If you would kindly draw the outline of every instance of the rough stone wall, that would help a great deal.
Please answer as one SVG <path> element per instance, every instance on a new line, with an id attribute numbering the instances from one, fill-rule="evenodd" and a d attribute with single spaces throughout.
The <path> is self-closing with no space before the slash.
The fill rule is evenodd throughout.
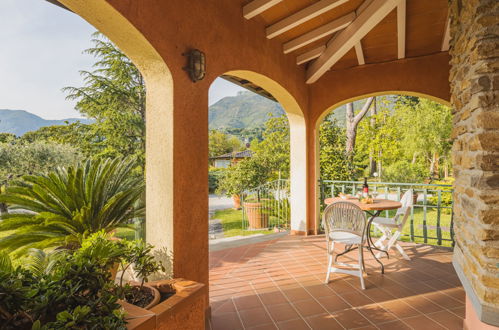
<path id="1" fill-rule="evenodd" d="M 449 0 L 451 23 L 451 72 L 450 76 L 451 88 L 451 102 L 454 108 L 453 151 L 454 171 L 456 178 L 455 185 L 454 228 L 456 240 L 456 253 L 455 258 L 481 303 L 490 306 L 499 307 L 499 0 Z"/>

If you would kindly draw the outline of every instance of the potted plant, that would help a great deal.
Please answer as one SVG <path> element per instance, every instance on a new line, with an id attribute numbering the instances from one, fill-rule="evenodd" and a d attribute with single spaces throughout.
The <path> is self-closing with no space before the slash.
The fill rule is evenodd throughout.
<path id="1" fill-rule="evenodd" d="M 244 205 L 245 210 L 249 225 L 249 229 L 264 229 L 268 228 L 269 224 L 269 210 L 265 207 L 265 203 L 266 202 L 262 201 L 258 195 L 256 199 L 251 199 L 245 200 Z"/>
<path id="2" fill-rule="evenodd" d="M 155 288 L 146 284 L 151 275 L 159 271 L 166 271 L 161 262 L 156 261 L 152 253 L 153 246 L 142 241 L 143 240 L 127 241 L 124 240 L 117 243 L 119 248 L 122 252 L 123 256 L 120 261 L 122 271 L 120 278 L 118 290 L 120 297 L 129 303 L 146 309 L 150 309 L 159 303 L 161 298 L 160 292 Z M 123 280 L 126 272 L 130 267 L 133 271 L 135 279 L 137 279 L 141 282 L 133 282 L 124 284 Z"/>
<path id="3" fill-rule="evenodd" d="M 31 256 L 24 256 L 20 266 L 14 267 L 8 255 L 4 252 L 0 252 L 0 322 L 3 330 L 26 329 L 46 330 L 53 329 L 149 329 L 181 328 L 196 329 L 204 327 L 205 306 L 207 293 L 202 284 L 182 279 L 165 280 L 147 283 L 149 275 L 160 268 L 158 263 L 153 260 L 151 254 L 151 246 L 142 242 L 130 242 L 110 240 L 108 234 L 99 232 L 83 240 L 81 247 L 75 250 L 54 250 L 49 253 L 39 250 L 32 250 Z M 147 309 L 119 300 L 120 288 L 111 278 L 111 267 L 121 259 L 124 265 L 133 259 L 136 274 L 141 274 L 141 280 L 136 286 L 150 287 L 160 292 L 160 303 L 152 307 L 146 305 Z"/>
<path id="4" fill-rule="evenodd" d="M 227 169 L 224 175 L 219 182 L 218 191 L 225 193 L 228 197 L 233 196 L 238 196 L 240 198 L 244 193 L 244 192 L 255 188 L 265 183 L 270 175 L 269 169 L 263 165 L 255 158 L 246 159 Z M 258 197 L 257 200 L 249 202 L 245 200 L 244 204 L 248 217 L 254 220 L 254 225 L 249 224 L 251 228 L 266 228 L 268 225 L 268 215 L 266 218 L 261 216 L 261 202 Z"/>

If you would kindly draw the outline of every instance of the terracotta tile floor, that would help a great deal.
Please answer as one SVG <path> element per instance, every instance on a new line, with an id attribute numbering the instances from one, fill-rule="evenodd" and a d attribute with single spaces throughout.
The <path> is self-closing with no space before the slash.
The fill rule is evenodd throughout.
<path id="1" fill-rule="evenodd" d="M 379 267 L 368 252 L 364 254 L 366 259 L 366 290 L 361 290 L 358 278 L 348 275 L 332 274 L 332 280 L 327 286 L 323 283 L 326 271 L 326 244 L 323 236 L 300 237 L 288 236 L 280 239 L 210 253 L 210 300 L 212 311 L 211 330 L 238 329 L 422 329 L 426 330 L 441 329 L 462 329 L 464 313 L 464 292 L 451 264 L 452 251 L 448 249 L 408 243 L 403 244 L 412 261 L 405 261 L 392 253 L 390 259 L 383 258 L 385 274 L 381 275 Z M 357 252 L 341 257 L 345 263 L 356 257 Z"/>

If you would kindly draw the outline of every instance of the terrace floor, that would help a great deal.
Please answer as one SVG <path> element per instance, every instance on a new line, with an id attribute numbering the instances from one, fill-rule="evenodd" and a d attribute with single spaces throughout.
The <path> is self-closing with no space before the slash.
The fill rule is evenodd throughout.
<path id="1" fill-rule="evenodd" d="M 358 277 L 333 273 L 329 285 L 323 283 L 327 268 L 325 237 L 321 236 L 300 237 L 296 236 L 288 236 L 279 239 L 210 253 L 210 301 L 212 310 L 211 329 L 398 329 L 422 329 L 426 330 L 443 329 L 463 329 L 465 294 L 451 263 L 452 253 L 451 249 L 418 244 L 404 243 L 405 250 L 413 260 L 407 261 L 397 257 L 392 251 L 390 259 L 383 258 L 385 274 L 381 275 L 380 269 L 368 252 L 364 253 L 368 275 L 364 277 L 366 282 L 366 290 L 361 290 Z M 356 257 L 357 253 L 353 252 L 339 259 L 345 262 Z"/>

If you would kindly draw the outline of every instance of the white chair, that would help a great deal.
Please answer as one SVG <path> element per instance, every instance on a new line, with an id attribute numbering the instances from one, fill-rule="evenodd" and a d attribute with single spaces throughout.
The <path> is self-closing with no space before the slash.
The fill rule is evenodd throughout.
<path id="1" fill-rule="evenodd" d="M 374 218 L 372 223 L 374 224 L 376 228 L 382 232 L 382 236 L 374 243 L 376 247 L 389 252 L 392 248 L 398 250 L 404 259 L 409 260 L 411 259 L 404 251 L 398 242 L 399 239 L 402 235 L 402 231 L 409 217 L 413 204 L 413 190 L 411 189 L 405 192 L 400 201 L 403 206 L 397 210 L 396 214 L 393 218 L 379 217 Z M 377 258 L 381 257 L 382 253 L 379 252 L 376 256 Z"/>
<path id="2" fill-rule="evenodd" d="M 329 283 L 330 273 L 332 272 L 341 273 L 358 276 L 360 279 L 362 289 L 365 289 L 363 274 L 364 270 L 363 253 L 363 245 L 366 239 L 365 228 L 367 221 L 365 213 L 355 204 L 347 202 L 340 201 L 331 204 L 326 207 L 323 216 L 323 222 L 326 232 L 328 260 L 328 269 L 325 284 Z M 348 264 L 336 262 L 333 257 L 335 243 L 341 243 L 349 246 L 354 245 L 358 245 L 358 264 Z M 339 266 L 355 269 L 351 270 L 334 267 Z"/>

